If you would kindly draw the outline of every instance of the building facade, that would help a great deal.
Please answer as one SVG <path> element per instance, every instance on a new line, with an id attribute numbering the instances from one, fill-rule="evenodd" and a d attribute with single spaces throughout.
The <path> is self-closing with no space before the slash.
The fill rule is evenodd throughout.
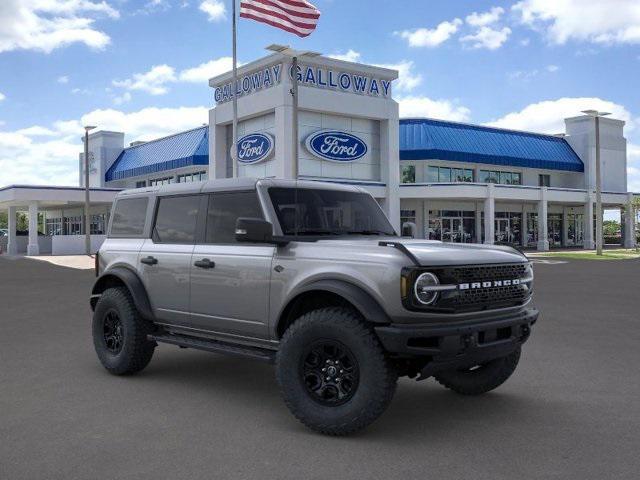
<path id="1" fill-rule="evenodd" d="M 209 80 L 215 104 L 209 113 L 209 124 L 153 141 L 124 145 L 124 132 L 97 131 L 89 136 L 90 187 L 117 190 L 232 176 L 298 178 L 359 185 L 370 192 L 380 203 L 396 229 L 404 235 L 448 242 L 502 244 L 542 250 L 558 247 L 595 247 L 595 121 L 588 115 L 565 119 L 565 133 L 546 135 L 429 119 L 399 119 L 398 104 L 393 100 L 392 86 L 399 73 L 393 70 L 310 55 L 300 57 L 297 72 L 293 72 L 292 58 L 276 53 L 239 67 L 235 93 L 230 72 Z M 622 211 L 624 246 L 635 245 L 635 228 L 632 210 L 633 193 L 627 192 L 627 157 L 623 121 L 602 117 L 600 128 L 604 208 Z M 54 235 L 83 233 L 81 222 L 69 221 L 79 214 L 47 206 L 46 234 Z M 92 209 L 92 234 L 103 235 L 108 219 L 108 207 L 101 205 Z M 297 160 L 294 153 L 294 115 L 291 91 L 295 73 L 299 86 Z M 233 94 L 238 98 L 238 151 L 235 170 L 232 155 Z M 80 186 L 84 180 L 84 157 L 80 154 L 79 167 Z M 4 200 L 11 188 L 0 190 L 0 207 L 10 204 Z"/>

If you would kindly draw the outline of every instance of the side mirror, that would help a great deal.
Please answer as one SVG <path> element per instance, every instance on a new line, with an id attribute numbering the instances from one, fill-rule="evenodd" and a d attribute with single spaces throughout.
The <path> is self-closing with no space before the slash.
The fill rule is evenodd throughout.
<path id="1" fill-rule="evenodd" d="M 235 237 L 238 242 L 263 243 L 275 243 L 273 237 L 273 225 L 269 222 L 265 220 L 257 218 L 251 218 L 241 217 L 236 220 Z"/>

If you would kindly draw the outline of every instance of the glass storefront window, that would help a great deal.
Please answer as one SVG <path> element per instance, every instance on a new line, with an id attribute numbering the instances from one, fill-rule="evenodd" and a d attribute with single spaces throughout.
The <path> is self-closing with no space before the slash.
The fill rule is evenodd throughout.
<path id="1" fill-rule="evenodd" d="M 414 165 L 410 165 L 406 166 L 401 167 L 401 183 L 415 183 L 415 176 L 416 170 Z"/>
<path id="2" fill-rule="evenodd" d="M 563 222 L 563 214 L 548 214 L 547 220 L 548 238 L 549 243 L 550 247 L 555 246 L 562 246 Z"/>
<path id="3" fill-rule="evenodd" d="M 567 228 L 568 232 L 567 245 L 573 246 L 582 245 L 584 241 L 584 214 L 575 214 L 571 213 L 567 215 L 567 221 L 568 223 Z"/>
<path id="4" fill-rule="evenodd" d="M 506 212 L 496 212 L 495 217 L 494 233 L 495 237 L 495 244 L 516 245 L 521 245 L 521 238 L 522 213 Z"/>
<path id="5" fill-rule="evenodd" d="M 538 228 L 537 213 L 527 213 L 527 224 L 526 228 L 527 240 L 527 246 L 536 246 L 538 239 Z"/>
<path id="6" fill-rule="evenodd" d="M 475 213 L 472 211 L 442 210 L 444 211 L 433 210 L 429 212 L 429 220 L 428 239 L 435 240 L 440 240 L 445 242 L 464 243 L 472 243 L 475 235 Z"/>
<path id="7" fill-rule="evenodd" d="M 471 169 L 430 166 L 427 169 L 427 182 L 431 183 L 468 182 L 473 182 L 473 170 Z"/>
<path id="8" fill-rule="evenodd" d="M 490 183 L 510 185 L 522 185 L 522 178 L 521 173 L 515 172 L 492 171 L 486 170 L 480 170 L 480 183 Z"/>
<path id="9" fill-rule="evenodd" d="M 401 223 L 402 233 L 401 231 L 402 236 L 414 237 L 416 232 L 407 224 L 412 223 L 410 224 L 416 225 L 416 210 L 401 210 Z"/>

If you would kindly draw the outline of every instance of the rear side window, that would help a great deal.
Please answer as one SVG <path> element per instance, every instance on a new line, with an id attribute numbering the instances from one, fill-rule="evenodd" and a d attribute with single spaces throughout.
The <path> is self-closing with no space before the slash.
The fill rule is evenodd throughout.
<path id="1" fill-rule="evenodd" d="M 153 242 L 158 243 L 187 244 L 194 244 L 195 240 L 198 215 L 201 195 L 191 195 L 187 196 L 160 197 L 153 234 Z"/>
<path id="2" fill-rule="evenodd" d="M 239 192 L 212 194 L 209 198 L 206 229 L 206 235 L 205 242 L 208 244 L 232 244 L 236 243 L 235 234 L 235 227 L 237 218 L 241 217 L 258 218 L 263 218 L 263 214 L 255 191 L 248 192 Z"/>
<path id="3" fill-rule="evenodd" d="M 143 234 L 147 211 L 148 201 L 147 197 L 123 199 L 117 200 L 114 210 L 110 235 L 112 237 L 130 237 L 139 236 Z"/>

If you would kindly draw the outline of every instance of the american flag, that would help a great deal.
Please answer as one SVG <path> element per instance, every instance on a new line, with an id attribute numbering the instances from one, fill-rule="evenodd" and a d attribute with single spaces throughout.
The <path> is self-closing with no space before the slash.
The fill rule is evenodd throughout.
<path id="1" fill-rule="evenodd" d="M 251 19 L 279 28 L 302 37 L 306 37 L 314 31 L 317 25 L 320 15 L 320 11 L 312 4 L 304 0 L 241 0 L 240 7 L 240 17 Z"/>

